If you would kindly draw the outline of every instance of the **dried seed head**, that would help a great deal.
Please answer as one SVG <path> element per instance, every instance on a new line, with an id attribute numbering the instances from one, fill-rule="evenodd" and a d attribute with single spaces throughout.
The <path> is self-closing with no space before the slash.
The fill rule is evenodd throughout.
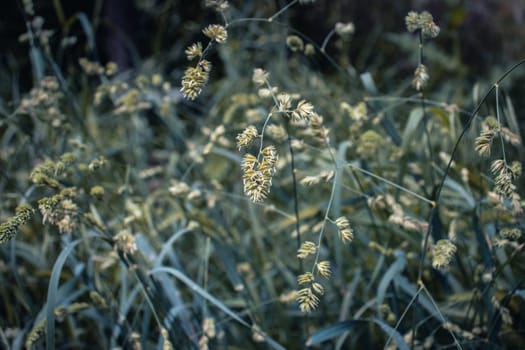
<path id="1" fill-rule="evenodd" d="M 24 0 L 22 1 L 24 10 L 29 16 L 34 16 L 34 5 L 32 0 Z"/>
<path id="2" fill-rule="evenodd" d="M 193 100 L 198 97 L 201 93 L 203 88 L 207 81 L 209 77 L 209 72 L 205 70 L 199 65 L 196 67 L 190 67 L 186 69 L 184 76 L 182 80 L 182 84 L 181 91 L 184 97 Z"/>
<path id="3" fill-rule="evenodd" d="M 300 180 L 300 182 L 302 185 L 309 186 L 316 184 L 317 184 L 320 182 L 321 178 L 320 176 L 305 176 L 304 178 Z"/>
<path id="4" fill-rule="evenodd" d="M 491 150 L 492 142 L 496 134 L 495 130 L 491 129 L 489 130 L 485 130 L 481 132 L 479 136 L 475 139 L 475 149 L 478 153 L 479 155 L 484 156 L 489 156 L 491 152 Z"/>
<path id="5" fill-rule="evenodd" d="M 448 267 L 452 258 L 457 249 L 453 242 L 447 239 L 442 239 L 437 242 L 434 246 L 433 251 L 432 266 L 436 269 L 443 269 Z"/>
<path id="6" fill-rule="evenodd" d="M 100 186 L 93 186 L 90 190 L 90 196 L 100 200 L 101 199 L 104 197 L 104 193 L 105 193 L 104 187 Z"/>
<path id="7" fill-rule="evenodd" d="M 348 243 L 352 241 L 354 236 L 349 223 L 348 219 L 345 217 L 339 217 L 335 222 L 338 228 L 338 233 L 339 237 L 343 242 L 344 243 Z"/>
<path id="8" fill-rule="evenodd" d="M 281 93 L 277 95 L 278 106 L 278 110 L 281 112 L 287 112 L 291 109 L 291 105 L 292 97 L 288 94 L 285 93 Z"/>
<path id="9" fill-rule="evenodd" d="M 522 233 L 520 229 L 518 228 L 505 228 L 501 229 L 499 234 L 504 238 L 510 240 L 516 240 L 520 238 Z"/>
<path id="10" fill-rule="evenodd" d="M 201 58 L 203 53 L 202 44 L 199 42 L 197 42 L 188 47 L 185 51 L 186 56 L 188 60 L 191 60 L 197 57 Z"/>
<path id="11" fill-rule="evenodd" d="M 304 50 L 304 54 L 307 56 L 313 56 L 315 53 L 315 48 L 312 44 L 308 43 L 307 43 Z"/>
<path id="12" fill-rule="evenodd" d="M 429 12 L 425 11 L 419 14 L 413 11 L 410 11 L 405 18 L 405 22 L 408 32 L 414 32 L 419 29 L 424 38 L 434 38 L 438 36 L 440 29 L 435 23 L 432 16 Z"/>
<path id="13" fill-rule="evenodd" d="M 324 293 L 324 288 L 321 283 L 315 282 L 313 283 L 312 283 L 311 287 L 316 294 L 319 295 L 323 295 Z"/>
<path id="14" fill-rule="evenodd" d="M 317 141 L 321 143 L 326 142 L 326 144 L 329 140 L 329 135 L 330 131 L 328 128 L 324 127 L 323 122 L 324 122 L 323 117 L 315 113 L 312 113 L 309 120 L 310 120 L 310 124 L 312 135 Z"/>
<path id="15" fill-rule="evenodd" d="M 262 202 L 268 195 L 272 182 L 272 177 L 275 170 L 274 158 L 276 162 L 277 153 L 274 154 L 271 147 L 274 146 L 269 146 L 262 150 L 268 153 L 263 156 L 263 160 L 260 164 L 254 155 L 248 153 L 244 155 L 241 165 L 243 172 L 244 193 L 255 203 Z"/>
<path id="16" fill-rule="evenodd" d="M 405 18 L 405 21 L 407 29 L 409 32 L 413 32 L 417 30 L 419 27 L 419 15 L 414 11 L 410 11 Z"/>
<path id="17" fill-rule="evenodd" d="M 299 36 L 295 35 L 291 35 L 287 37 L 286 42 L 289 49 L 294 52 L 301 51 L 301 53 L 304 49 L 304 45 L 303 41 Z"/>
<path id="18" fill-rule="evenodd" d="M 319 303 L 319 299 L 313 292 L 311 288 L 305 288 L 298 291 L 297 301 L 299 302 L 299 304 L 300 310 L 304 313 L 309 313 L 315 309 L 318 305 Z"/>
<path id="19" fill-rule="evenodd" d="M 353 120 L 356 121 L 361 121 L 367 119 L 367 106 L 365 102 L 359 102 L 357 105 L 353 106 L 345 102 L 342 102 L 339 108 Z"/>
<path id="20" fill-rule="evenodd" d="M 1 244 L 10 240 L 17 234 L 18 230 L 18 226 L 19 226 L 17 222 L 14 218 L 11 218 L 0 224 L 0 244 Z"/>
<path id="21" fill-rule="evenodd" d="M 116 248 L 125 255 L 132 255 L 136 250 L 137 252 L 137 246 L 135 240 L 135 239 L 129 230 L 125 229 L 126 230 L 122 230 L 113 238 L 114 242 L 115 240 Z"/>
<path id="22" fill-rule="evenodd" d="M 265 85 L 268 80 L 269 76 L 269 73 L 260 68 L 257 68 L 253 70 L 252 81 L 256 84 L 260 86 L 263 85 Z"/>
<path id="23" fill-rule="evenodd" d="M 382 148 L 386 141 L 384 136 L 381 135 L 377 132 L 373 130 L 368 130 L 361 134 L 360 134 L 357 145 L 356 150 L 357 153 L 364 158 L 369 159 L 377 156 L 378 151 Z"/>
<path id="24" fill-rule="evenodd" d="M 169 193 L 177 197 L 178 196 L 182 197 L 188 194 L 190 190 L 190 186 L 184 182 L 182 181 L 172 180 L 171 186 L 168 189 Z"/>
<path id="25" fill-rule="evenodd" d="M 513 179 L 515 179 L 521 176 L 522 172 L 522 166 L 521 162 L 517 161 L 513 161 L 510 166 L 509 169 L 512 174 Z"/>
<path id="26" fill-rule="evenodd" d="M 521 144 L 521 137 L 518 135 L 514 133 L 509 129 L 505 127 L 502 127 L 500 131 L 503 136 L 504 139 L 509 143 L 515 146 L 520 146 Z"/>
<path id="27" fill-rule="evenodd" d="M 509 166 L 503 159 L 499 159 L 492 162 L 491 167 L 491 171 L 495 177 L 495 192 L 500 195 L 506 198 L 513 198 L 516 190 L 516 185 L 512 182 L 521 175 L 521 162 L 514 162 Z"/>
<path id="28" fill-rule="evenodd" d="M 302 274 L 297 277 L 297 281 L 299 285 L 303 285 L 312 283 L 315 279 L 312 273 L 311 272 L 307 272 Z"/>
<path id="29" fill-rule="evenodd" d="M 237 146 L 239 150 L 243 147 L 247 147 L 251 145 L 256 137 L 258 137 L 258 132 L 255 126 L 250 125 L 245 129 L 244 129 L 242 133 L 238 134 L 236 139 L 237 141 Z"/>
<path id="30" fill-rule="evenodd" d="M 298 292 L 296 290 L 292 290 L 281 294 L 279 297 L 279 301 L 282 303 L 290 303 L 296 300 L 298 296 Z"/>
<path id="31" fill-rule="evenodd" d="M 491 164 L 491 172 L 495 175 L 497 175 L 504 171 L 506 167 L 504 160 L 500 159 L 496 160 L 494 160 Z"/>
<path id="32" fill-rule="evenodd" d="M 440 31 L 440 28 L 434 23 L 432 15 L 428 12 L 427 11 L 423 11 L 419 16 L 419 26 L 424 37 L 427 38 L 434 38 L 438 36 Z"/>
<path id="33" fill-rule="evenodd" d="M 203 59 L 201 59 L 198 63 L 198 67 L 200 68 L 204 71 L 208 73 L 211 71 L 212 66 L 210 61 Z"/>
<path id="34" fill-rule="evenodd" d="M 114 62 L 108 62 L 105 67 L 105 73 L 107 76 L 111 76 L 115 75 L 118 71 L 118 65 Z"/>
<path id="35" fill-rule="evenodd" d="M 313 110 L 314 108 L 312 104 L 304 100 L 302 100 L 298 102 L 296 109 L 292 111 L 291 116 L 292 121 L 308 120 L 309 117 L 313 114 Z"/>
<path id="36" fill-rule="evenodd" d="M 318 273 L 322 276 L 326 278 L 330 278 L 331 274 L 331 267 L 329 261 L 320 261 L 322 262 L 318 262 L 316 266 Z"/>
<path id="37" fill-rule="evenodd" d="M 316 253 L 317 249 L 317 245 L 315 243 L 308 241 L 304 241 L 298 251 L 297 256 L 299 259 L 303 259 L 310 255 L 312 255 Z"/>
<path id="38" fill-rule="evenodd" d="M 355 27 L 353 22 L 341 23 L 343 22 L 337 22 L 334 29 L 337 34 L 341 37 L 348 37 L 352 35 L 355 31 Z"/>
<path id="39" fill-rule="evenodd" d="M 241 162 L 241 166 L 242 168 L 244 173 L 246 173 L 246 172 L 254 169 L 258 161 L 256 156 L 253 155 L 249 153 L 246 153 L 243 157 L 243 161 Z"/>
<path id="40" fill-rule="evenodd" d="M 267 168 L 270 170 L 272 175 L 275 171 L 275 167 L 278 159 L 278 155 L 277 150 L 274 145 L 269 145 L 262 150 L 261 153 L 263 157 L 262 161 L 259 167 L 259 169 L 263 170 Z"/>
<path id="41" fill-rule="evenodd" d="M 97 62 L 88 60 L 88 59 L 84 57 L 80 57 L 78 61 L 80 66 L 86 75 L 100 75 L 104 73 L 104 68 Z"/>
<path id="42" fill-rule="evenodd" d="M 204 28 L 202 32 L 205 35 L 211 39 L 216 41 L 216 42 L 221 44 L 226 42 L 227 38 L 227 32 L 225 27 L 221 25 L 217 24 L 211 24 Z"/>
<path id="43" fill-rule="evenodd" d="M 215 338 L 216 334 L 215 320 L 211 317 L 205 317 L 202 323 L 202 328 L 207 337 L 211 339 L 211 338 Z"/>
<path id="44" fill-rule="evenodd" d="M 426 85 L 429 79 L 429 75 L 426 66 L 422 64 L 420 64 L 416 69 L 414 73 L 414 78 L 412 82 L 412 85 L 417 89 L 415 90 L 421 91 Z"/>
<path id="45" fill-rule="evenodd" d="M 206 0 L 205 2 L 205 6 L 208 7 L 210 7 L 214 9 L 219 12 L 222 12 L 229 8 L 229 4 L 228 1 L 224 0 Z"/>

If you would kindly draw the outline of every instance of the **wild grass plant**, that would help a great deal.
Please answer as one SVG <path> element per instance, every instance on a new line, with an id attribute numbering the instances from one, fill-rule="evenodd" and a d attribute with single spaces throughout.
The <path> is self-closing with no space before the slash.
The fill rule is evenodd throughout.
<path id="1" fill-rule="evenodd" d="M 2 97 L 0 128 L 1 193 L 0 260 L 0 347 L 8 349 L 102 348 L 107 349 L 302 349 L 307 348 L 334 349 L 513 349 L 525 346 L 523 316 L 523 185 L 520 181 L 523 152 L 519 118 L 505 89 L 510 79 L 523 73 L 522 60 L 485 86 L 469 87 L 473 98 L 447 94 L 451 85 L 438 74 L 445 51 L 433 42 L 444 32 L 429 11 L 408 11 L 405 21 L 406 32 L 389 38 L 416 58 L 385 94 L 382 73 L 363 70 L 347 59 L 355 36 L 362 35 L 348 19 L 337 21 L 322 41 L 316 42 L 291 26 L 288 15 L 312 10 L 317 1 L 292 0 L 282 7 L 208 0 L 199 30 L 181 37 L 189 40 L 138 64 L 131 72 L 120 72 L 115 63 L 101 64 L 97 58 L 93 23 L 82 13 L 65 22 L 71 27 L 76 23 L 85 42 L 85 55 L 72 65 L 59 60 L 75 40 L 52 31 L 30 1 L 22 1 L 26 29 L 21 45 L 27 45 L 34 84 L 29 92 L 18 91 L 13 77 L 11 93 Z M 165 13 L 146 0 L 139 4 L 145 13 Z"/>

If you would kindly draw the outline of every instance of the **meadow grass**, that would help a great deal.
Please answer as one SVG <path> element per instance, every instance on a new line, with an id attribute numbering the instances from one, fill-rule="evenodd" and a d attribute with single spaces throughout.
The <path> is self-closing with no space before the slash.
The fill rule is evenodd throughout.
<path id="1" fill-rule="evenodd" d="M 352 22 L 340 19 L 319 43 L 292 27 L 290 16 L 312 10 L 320 1 L 293 0 L 282 6 L 230 3 L 220 0 L 206 0 L 198 22 L 175 16 L 173 20 L 195 30 L 180 36 L 184 40 L 163 51 L 155 41 L 155 56 L 122 73 L 114 62 L 102 63 L 96 57 L 95 25 L 86 14 L 77 14 L 62 23 L 79 26 L 85 52 L 73 64 L 60 59 L 76 42 L 64 31 L 52 34 L 29 0 L 21 2 L 27 29 L 20 41 L 27 49 L 34 84 L 29 91 L 12 90 L 0 99 L 1 224 L 0 229 L 0 347 L 8 349 L 102 348 L 107 349 L 303 349 L 308 347 L 323 349 L 511 349 L 523 346 L 523 208 L 520 159 L 523 155 L 520 122 L 506 89 L 513 85 L 512 77 L 523 73 L 523 60 L 501 72 L 493 82 L 467 87 L 474 97 L 448 94 L 456 81 L 443 79 L 445 50 L 434 43 L 444 31 L 428 11 L 406 13 L 404 33 L 390 34 L 390 40 L 417 58 L 396 68 L 368 72 L 347 59 L 355 37 L 361 35 Z M 169 9 L 170 1 L 164 7 L 143 1 L 141 11 L 154 18 Z M 168 17 L 158 25 L 155 39 L 165 34 Z"/>

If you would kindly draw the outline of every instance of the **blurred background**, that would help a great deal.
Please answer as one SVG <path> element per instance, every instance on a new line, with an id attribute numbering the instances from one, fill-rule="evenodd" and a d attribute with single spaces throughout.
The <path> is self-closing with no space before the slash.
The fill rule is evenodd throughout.
<path id="1" fill-rule="evenodd" d="M 315 2 L 304 6 L 296 6 L 278 19 L 320 44 L 337 22 L 354 22 L 355 32 L 351 44 L 346 46 L 338 40 L 330 40 L 326 53 L 338 57 L 338 64 L 350 63 L 357 72 L 380 72 L 385 79 L 378 82 L 386 90 L 401 77 L 411 74 L 416 56 L 413 43 L 405 29 L 404 18 L 410 10 L 429 10 L 442 30 L 440 36 L 429 45 L 429 60 L 437 61 L 439 65 L 433 65 L 433 81 L 437 83 L 452 80 L 457 88 L 469 89 L 477 82 L 492 81 L 505 69 L 522 58 L 525 52 L 525 2 L 512 0 L 446 1 L 411 1 L 397 2 L 377 0 L 359 1 L 332 0 Z M 156 67 L 178 80 L 186 63 L 184 48 L 203 35 L 200 31 L 203 24 L 222 20 L 217 14 L 204 7 L 204 1 L 191 2 L 174 0 L 103 0 L 75 2 L 54 0 L 50 1 L 34 0 L 33 4 L 34 14 L 43 18 L 42 28 L 51 31 L 49 38 L 50 49 L 55 52 L 58 65 L 69 71 L 75 71 L 79 57 L 89 56 L 93 60 L 117 62 L 121 70 L 135 69 L 149 59 L 154 59 Z M 24 15 L 23 8 L 28 1 L 4 2 L 0 16 L 0 71 L 11 83 L 0 86 L 2 98 L 12 94 L 12 86 L 19 86 L 25 91 L 33 84 L 30 66 L 29 45 L 19 43 L 31 19 Z M 268 17 L 285 5 L 286 1 L 231 1 L 230 18 Z M 523 95 L 524 74 L 517 71 L 510 86 L 511 97 Z M 78 14 L 83 14 L 91 27 L 96 45 L 88 50 L 85 23 L 78 19 Z M 515 102 L 518 114 L 525 109 L 525 100 L 517 98 Z M 331 73 L 324 61 L 319 68 Z M 242 37 L 231 37 L 239 43 Z M 69 42 L 62 38 L 72 38 Z"/>

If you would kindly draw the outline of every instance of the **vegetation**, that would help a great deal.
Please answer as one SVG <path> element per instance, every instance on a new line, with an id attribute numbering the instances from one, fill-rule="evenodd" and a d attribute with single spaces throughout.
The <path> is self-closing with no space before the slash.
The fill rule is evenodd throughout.
<path id="1" fill-rule="evenodd" d="M 19 2 L 25 28 L 15 48 L 2 56 L 0 100 L 0 348 L 11 349 L 154 349 L 354 349 L 515 349 L 525 346 L 525 320 L 523 183 L 521 173 L 523 119 L 512 104 L 524 75 L 523 60 L 507 67 L 495 65 L 482 74 L 448 50 L 439 37 L 451 34 L 426 10 L 407 11 L 405 19 L 376 45 L 378 31 L 363 33 L 341 13 L 330 12 L 321 24 L 332 26 L 319 41 L 294 27 L 323 1 L 293 0 L 276 8 L 265 2 L 208 0 L 191 14 L 176 11 L 176 1 L 134 1 L 149 26 L 151 40 L 127 51 L 135 67 L 126 70 L 101 56 L 97 38 L 101 12 L 67 14 L 59 0 L 51 6 L 28 0 Z M 40 11 L 59 21 L 42 18 Z M 13 59 L 25 50 L 25 59 Z M 460 11 L 451 4 L 445 11 Z"/>

